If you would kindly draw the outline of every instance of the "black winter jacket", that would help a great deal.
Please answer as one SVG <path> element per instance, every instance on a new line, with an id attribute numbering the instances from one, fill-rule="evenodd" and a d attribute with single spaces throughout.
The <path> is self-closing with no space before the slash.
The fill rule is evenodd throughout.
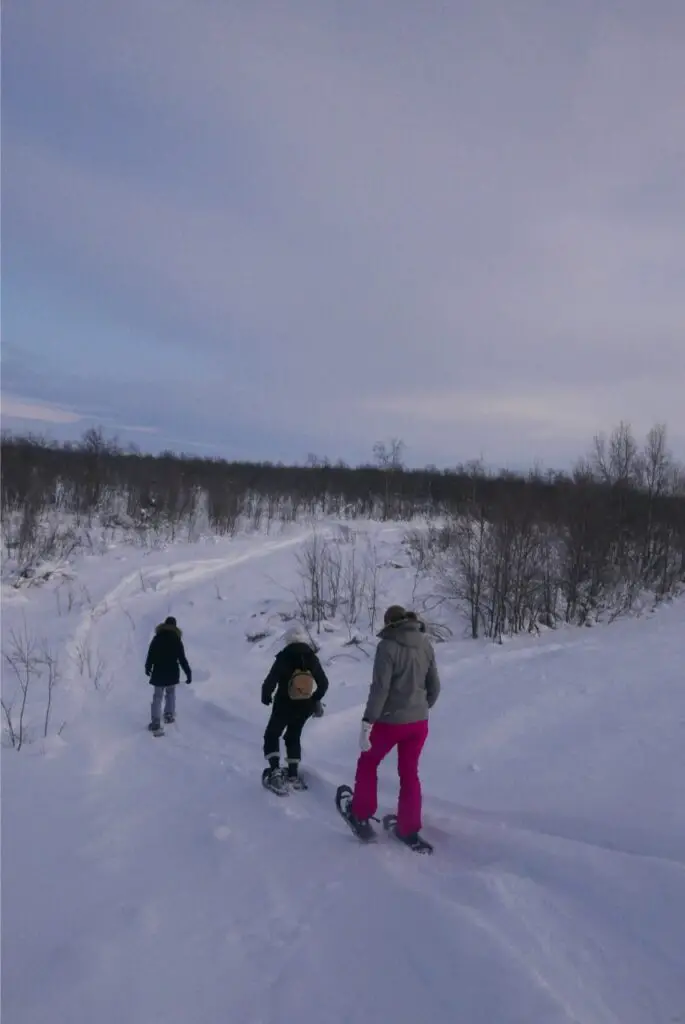
<path id="1" fill-rule="evenodd" d="M 180 677 L 180 667 L 184 672 L 189 683 L 192 678 L 191 669 L 186 658 L 181 631 L 178 627 L 163 623 L 156 627 L 155 635 L 150 643 L 145 665 L 145 672 L 150 676 L 149 681 L 152 686 L 168 686 L 178 684 Z"/>
<path id="2" fill-rule="evenodd" d="M 316 654 L 306 642 L 295 642 L 289 644 L 278 653 L 262 687 L 262 700 L 272 697 L 275 690 L 274 709 L 286 712 L 298 707 L 311 713 L 316 703 L 322 700 L 328 689 L 329 681 Z M 293 701 L 288 694 L 288 685 L 292 676 L 298 669 L 311 671 L 317 686 L 311 698 L 301 701 Z"/>

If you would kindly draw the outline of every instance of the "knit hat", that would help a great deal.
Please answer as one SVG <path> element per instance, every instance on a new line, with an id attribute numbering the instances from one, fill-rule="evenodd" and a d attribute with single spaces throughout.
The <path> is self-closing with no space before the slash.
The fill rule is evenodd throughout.
<path id="1" fill-rule="evenodd" d="M 384 615 L 384 622 L 385 626 L 399 623 L 407 618 L 407 612 L 401 605 L 391 605 L 386 611 Z"/>
<path id="2" fill-rule="evenodd" d="M 302 627 L 298 625 L 296 625 L 289 628 L 284 637 L 285 644 L 300 643 L 304 643 L 309 644 L 310 642 L 306 633 Z"/>
<path id="3" fill-rule="evenodd" d="M 168 616 L 165 620 L 164 624 L 170 626 L 176 626 L 177 622 L 176 618 L 172 616 Z"/>

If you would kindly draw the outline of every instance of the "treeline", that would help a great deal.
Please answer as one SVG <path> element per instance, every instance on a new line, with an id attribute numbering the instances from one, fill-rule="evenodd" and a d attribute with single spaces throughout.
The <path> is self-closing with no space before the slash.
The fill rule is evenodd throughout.
<path id="1" fill-rule="evenodd" d="M 1 445 L 3 549 L 19 573 L 28 572 L 37 559 L 65 553 L 94 527 L 123 531 L 143 543 L 211 533 L 227 535 L 247 526 L 260 529 L 309 517 L 370 518 L 408 522 L 420 516 L 435 524 L 419 537 L 414 532 L 410 545 L 415 565 L 438 575 L 444 596 L 465 608 L 473 635 L 495 636 L 560 620 L 584 622 L 611 597 L 615 608 L 631 607 L 636 594 L 647 589 L 660 599 L 676 591 L 685 579 L 685 475 L 668 450 L 665 426 L 655 426 L 640 445 L 627 425 L 621 423 L 608 438 L 596 437 L 591 450 L 570 472 L 489 473 L 477 462 L 449 470 L 405 468 L 400 441 L 374 446 L 375 464 L 352 467 L 310 457 L 306 465 L 254 464 L 166 453 L 156 456 L 123 449 L 98 430 L 89 430 L 78 443 L 61 444 L 30 436 L 3 435 Z"/>
<path id="2" fill-rule="evenodd" d="M 408 535 L 408 546 L 417 571 L 431 574 L 438 583 L 441 596 L 460 607 L 466 617 L 471 635 L 496 638 L 564 621 L 580 625 L 629 612 L 647 594 L 658 601 L 677 593 L 685 580 L 685 476 L 667 449 L 665 426 L 653 427 L 641 449 L 627 426 L 621 424 L 608 439 L 597 437 L 590 455 L 579 461 L 572 475 L 541 483 L 537 478 L 500 480 L 487 501 L 482 488 L 475 487 L 473 498 L 449 514 L 444 525 Z"/>

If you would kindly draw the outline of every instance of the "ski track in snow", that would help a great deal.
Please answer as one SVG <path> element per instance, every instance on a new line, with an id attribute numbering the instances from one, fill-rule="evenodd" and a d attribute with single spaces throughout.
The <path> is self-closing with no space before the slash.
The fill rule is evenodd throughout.
<path id="1" fill-rule="evenodd" d="M 360 706 L 367 690 L 371 659 L 331 663 L 326 717 L 308 724 L 303 744 L 310 791 L 279 799 L 261 788 L 261 738 L 267 712 L 259 703 L 259 688 L 278 638 L 246 651 L 244 637 L 267 574 L 257 575 L 263 561 L 286 580 L 300 534 L 282 540 L 247 543 L 238 554 L 134 568 L 82 614 L 65 642 L 71 668 L 65 681 L 76 717 L 48 759 L 3 752 L 3 1008 L 8 1024 L 54 1024 L 58 1021 L 272 1024 L 401 1024 L 423 1019 L 440 1024 L 676 1024 L 685 1014 L 685 816 L 676 803 L 685 763 L 675 741 L 685 739 L 685 708 L 673 666 L 682 653 L 675 607 L 648 621 L 506 647 L 439 645 L 443 687 L 423 761 L 426 833 L 437 845 L 433 858 L 417 857 L 383 835 L 371 849 L 359 845 L 334 810 L 334 788 L 353 777 Z M 153 628 L 172 604 L 183 630 L 196 681 L 178 692 L 178 722 L 157 739 L 145 731 L 150 692 L 140 666 Z M 109 690 L 98 694 L 77 671 L 78 653 L 89 647 L 107 658 Z M 622 683 L 635 658 L 646 665 L 663 649 L 666 680 Z M 379 814 L 395 808 L 394 763 L 381 770 Z M 225 595 L 207 596 L 207 584 L 220 578 Z M 651 809 L 649 785 L 667 795 Z"/>

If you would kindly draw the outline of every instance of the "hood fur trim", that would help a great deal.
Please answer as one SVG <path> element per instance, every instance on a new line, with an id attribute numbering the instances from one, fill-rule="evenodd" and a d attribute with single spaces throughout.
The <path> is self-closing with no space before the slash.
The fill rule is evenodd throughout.
<path id="1" fill-rule="evenodd" d="M 155 634 L 157 635 L 163 632 L 173 632 L 180 638 L 182 637 L 182 633 L 181 629 L 177 626 L 172 625 L 164 623 L 158 624 L 155 629 Z"/>

